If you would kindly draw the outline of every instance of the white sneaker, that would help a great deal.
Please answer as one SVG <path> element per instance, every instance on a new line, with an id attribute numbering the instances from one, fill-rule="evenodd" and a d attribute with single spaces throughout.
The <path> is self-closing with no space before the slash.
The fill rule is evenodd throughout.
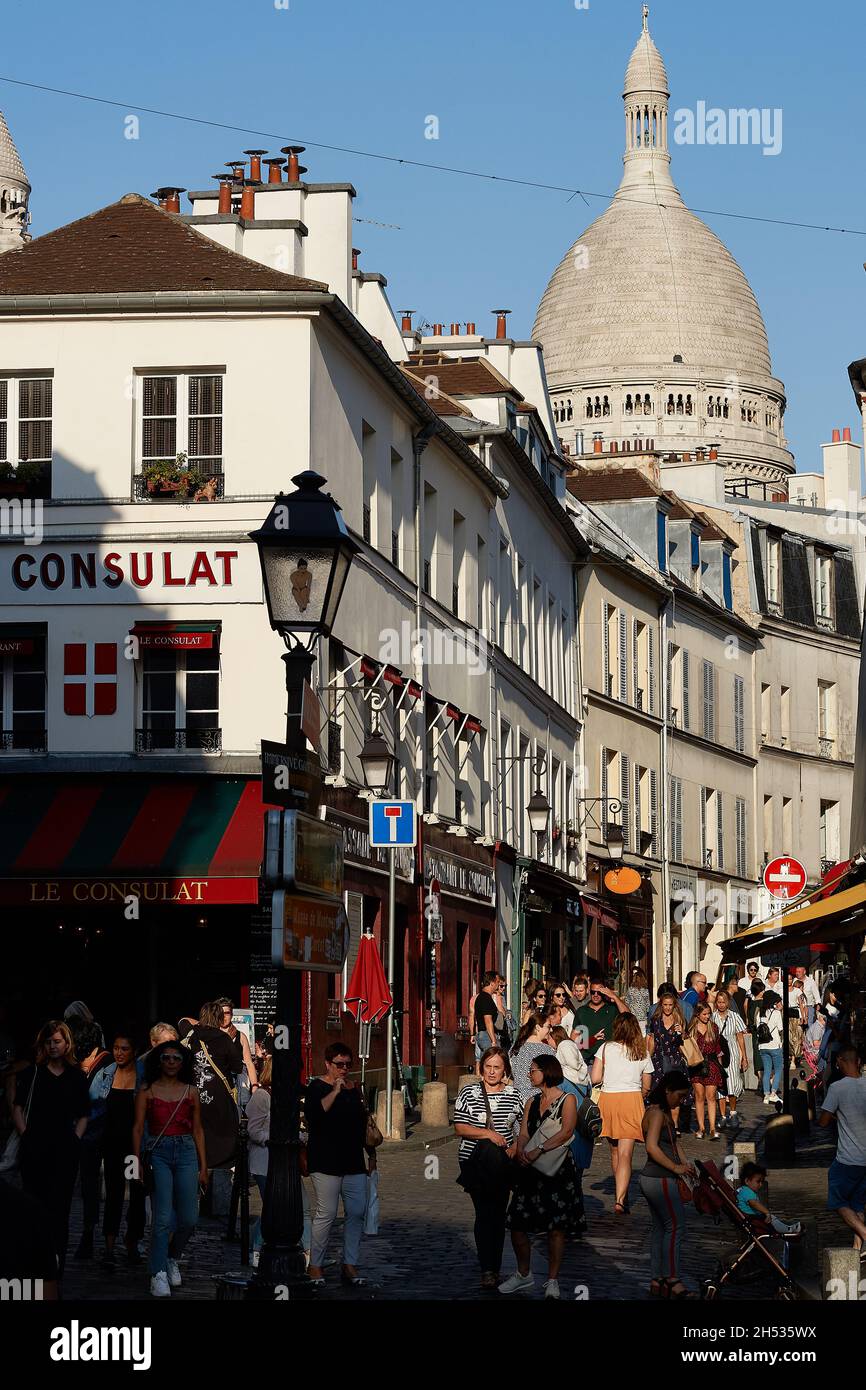
<path id="1" fill-rule="evenodd" d="M 251 1268 L 258 1268 L 260 1259 L 260 1249 L 256 1249 L 251 1252 L 250 1259 Z"/>
<path id="2" fill-rule="evenodd" d="M 552 1299 L 561 1299 L 561 1293 L 558 1279 L 552 1278 L 545 1282 L 544 1287 L 544 1297 Z"/>
<path id="3" fill-rule="evenodd" d="M 524 1289 L 534 1288 L 534 1279 L 531 1273 L 523 1276 L 519 1271 L 515 1271 L 509 1278 L 499 1285 L 498 1292 L 501 1294 L 510 1294 L 518 1291 Z"/>
<path id="4" fill-rule="evenodd" d="M 150 1287 L 150 1292 L 153 1297 L 170 1297 L 170 1289 L 168 1277 L 166 1271 L 161 1271 L 151 1276 Z"/>
<path id="5" fill-rule="evenodd" d="M 170 1287 L 175 1288 L 180 1287 L 182 1283 L 181 1275 L 177 1261 L 169 1257 L 167 1260 L 167 1276 Z"/>
<path id="6" fill-rule="evenodd" d="M 768 1105 L 772 1102 L 773 1098 L 771 1094 L 765 1094 L 763 1098 L 763 1104 Z"/>

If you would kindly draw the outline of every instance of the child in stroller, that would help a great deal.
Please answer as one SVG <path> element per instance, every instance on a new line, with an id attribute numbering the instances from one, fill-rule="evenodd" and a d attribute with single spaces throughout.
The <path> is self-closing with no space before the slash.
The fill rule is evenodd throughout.
<path id="1" fill-rule="evenodd" d="M 755 1224 L 756 1229 L 764 1229 L 768 1223 L 777 1234 L 791 1236 L 800 1234 L 802 1229 L 800 1222 L 787 1222 L 773 1215 L 759 1199 L 759 1194 L 767 1175 L 766 1169 L 757 1163 L 747 1162 L 741 1170 L 741 1182 L 737 1190 L 737 1205 L 740 1212 Z"/>

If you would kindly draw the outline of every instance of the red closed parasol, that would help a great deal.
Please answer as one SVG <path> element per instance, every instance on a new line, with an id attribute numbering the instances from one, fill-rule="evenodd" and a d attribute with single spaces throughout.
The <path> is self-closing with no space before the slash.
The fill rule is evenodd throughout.
<path id="1" fill-rule="evenodd" d="M 347 989 L 344 1001 L 345 1008 L 351 1013 L 359 1024 L 370 1025 L 377 1023 L 385 1016 L 393 1002 L 374 937 L 364 933 L 360 939 L 358 954 Z"/>

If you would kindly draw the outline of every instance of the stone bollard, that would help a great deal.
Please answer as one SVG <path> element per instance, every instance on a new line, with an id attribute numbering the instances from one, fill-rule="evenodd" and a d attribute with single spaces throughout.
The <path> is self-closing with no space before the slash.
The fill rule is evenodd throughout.
<path id="1" fill-rule="evenodd" d="M 479 1077 L 473 1073 L 462 1073 L 458 1079 L 457 1088 L 458 1094 L 464 1087 L 475 1084 L 479 1081 Z"/>
<path id="2" fill-rule="evenodd" d="M 795 1155 L 795 1128 L 793 1116 L 789 1114 L 775 1114 L 767 1121 L 764 1137 L 764 1152 L 765 1160 L 768 1165 L 775 1163 L 787 1164 L 793 1162 Z"/>
<path id="3" fill-rule="evenodd" d="M 859 1252 L 849 1247 L 824 1247 L 823 1258 L 822 1299 L 833 1301 L 858 1301 L 862 1296 L 866 1296 L 866 1281 L 861 1292 L 861 1281 Z"/>
<path id="4" fill-rule="evenodd" d="M 732 1156 L 735 1162 L 734 1176 L 731 1185 L 735 1186 L 741 1181 L 740 1176 L 743 1166 L 749 1162 L 757 1162 L 755 1142 L 747 1141 L 734 1142 L 732 1149 Z"/>
<path id="5" fill-rule="evenodd" d="M 386 1140 L 401 1141 L 406 1139 L 406 1130 L 404 1102 L 402 1092 L 398 1090 L 392 1093 L 392 1127 L 390 1135 L 386 1129 L 386 1092 L 380 1088 L 377 1098 L 376 1120 L 379 1127 Z"/>
<path id="6" fill-rule="evenodd" d="M 809 1108 L 809 1098 L 806 1086 L 797 1083 L 790 1089 L 790 1110 L 794 1126 L 795 1134 L 807 1138 L 811 1132 Z"/>
<path id="7" fill-rule="evenodd" d="M 425 1126 L 438 1127 L 447 1127 L 449 1123 L 447 1088 L 445 1082 L 436 1082 L 430 1081 L 423 1086 L 421 1096 L 421 1124 Z"/>

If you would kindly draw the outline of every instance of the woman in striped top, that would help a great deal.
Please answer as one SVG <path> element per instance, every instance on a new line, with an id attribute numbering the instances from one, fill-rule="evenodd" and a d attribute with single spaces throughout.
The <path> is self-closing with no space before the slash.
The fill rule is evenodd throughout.
<path id="1" fill-rule="evenodd" d="M 493 1293 L 498 1286 L 505 1235 L 507 1207 L 510 1189 L 508 1168 L 516 1146 L 515 1126 L 519 1124 L 523 1105 L 512 1083 L 508 1056 L 502 1048 L 494 1046 L 486 1049 L 480 1060 L 481 1080 L 460 1089 L 454 1111 L 454 1127 L 459 1138 L 460 1182 L 470 1194 L 475 1208 L 474 1236 L 482 1275 L 482 1290 Z"/>

